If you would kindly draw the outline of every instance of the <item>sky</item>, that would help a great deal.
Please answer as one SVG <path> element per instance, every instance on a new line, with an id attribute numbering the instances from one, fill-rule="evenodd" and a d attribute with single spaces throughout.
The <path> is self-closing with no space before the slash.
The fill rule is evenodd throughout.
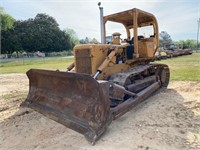
<path id="1" fill-rule="evenodd" d="M 80 39 L 87 37 L 92 38 L 97 38 L 100 42 L 100 17 L 99 13 L 98 2 L 101 1 L 101 5 L 104 9 L 104 15 L 109 15 L 114 13 L 123 11 L 134 8 L 138 8 L 145 11 L 149 12 L 155 15 L 157 19 L 159 27 L 159 31 L 166 31 L 171 37 L 174 41 L 190 39 L 197 40 L 197 32 L 198 26 L 197 21 L 200 16 L 200 0 L 0 0 L 0 6 L 4 8 L 4 11 L 11 15 L 17 20 L 25 20 L 29 18 L 33 18 L 39 13 L 45 13 L 55 18 L 59 25 L 61 29 L 71 28 L 75 31 Z M 115 26 L 111 24 L 107 28 L 111 30 L 109 34 L 114 31 L 123 32 L 120 25 Z"/>

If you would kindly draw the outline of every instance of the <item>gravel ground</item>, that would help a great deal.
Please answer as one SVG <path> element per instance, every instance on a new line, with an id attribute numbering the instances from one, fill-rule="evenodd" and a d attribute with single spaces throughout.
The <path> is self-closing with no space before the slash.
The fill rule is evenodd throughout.
<path id="1" fill-rule="evenodd" d="M 41 149 L 52 150 L 56 149 L 77 150 L 114 150 L 118 149 L 133 150 L 137 149 L 146 150 L 151 150 L 196 149 L 200 149 L 200 82 L 181 82 L 183 81 L 175 82 L 170 82 L 168 89 L 158 94 L 151 97 L 146 101 L 117 120 L 113 121 L 111 125 L 109 126 L 107 131 L 99 141 L 93 146 L 85 140 L 84 136 L 55 122 L 32 110 L 27 108 L 18 107 L 26 97 L 28 89 L 28 80 L 25 74 L 6 74 L 4 75 L 0 75 L 0 142 L 0 149 L 4 150 L 5 149 L 21 150 L 28 149 Z"/>

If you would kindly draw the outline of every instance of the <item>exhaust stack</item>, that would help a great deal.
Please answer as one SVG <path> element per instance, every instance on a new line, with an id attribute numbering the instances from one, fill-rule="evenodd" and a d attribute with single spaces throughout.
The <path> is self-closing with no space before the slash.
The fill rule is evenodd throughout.
<path id="1" fill-rule="evenodd" d="M 104 27 L 103 14 L 103 7 L 99 7 L 101 6 L 101 2 L 98 3 L 98 4 L 100 12 L 100 23 L 101 37 L 101 44 L 104 44 L 105 43 L 104 38 L 105 37 L 104 32 Z"/>

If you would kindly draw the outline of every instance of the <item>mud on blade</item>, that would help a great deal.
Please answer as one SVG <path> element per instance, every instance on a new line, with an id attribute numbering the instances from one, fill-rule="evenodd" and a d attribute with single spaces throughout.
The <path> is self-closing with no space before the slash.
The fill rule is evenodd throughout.
<path id="1" fill-rule="evenodd" d="M 102 83 L 100 84 L 94 79 L 91 76 L 84 74 L 71 73 L 52 71 L 33 69 L 30 69 L 27 73 L 29 80 L 29 93 L 27 98 L 24 103 L 35 110 L 52 119 L 84 135 L 90 142 L 94 143 L 100 136 L 103 133 L 110 122 L 110 113 L 108 93 L 108 89 L 109 87 L 107 83 Z"/>

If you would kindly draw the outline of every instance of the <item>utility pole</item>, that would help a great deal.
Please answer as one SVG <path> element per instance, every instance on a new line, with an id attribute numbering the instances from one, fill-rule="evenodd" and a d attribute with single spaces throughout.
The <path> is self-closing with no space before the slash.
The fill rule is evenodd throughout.
<path id="1" fill-rule="evenodd" d="M 196 53 L 198 49 L 198 42 L 199 34 L 200 22 L 200 17 L 197 22 L 198 24 L 197 37 L 197 46 Z"/>

